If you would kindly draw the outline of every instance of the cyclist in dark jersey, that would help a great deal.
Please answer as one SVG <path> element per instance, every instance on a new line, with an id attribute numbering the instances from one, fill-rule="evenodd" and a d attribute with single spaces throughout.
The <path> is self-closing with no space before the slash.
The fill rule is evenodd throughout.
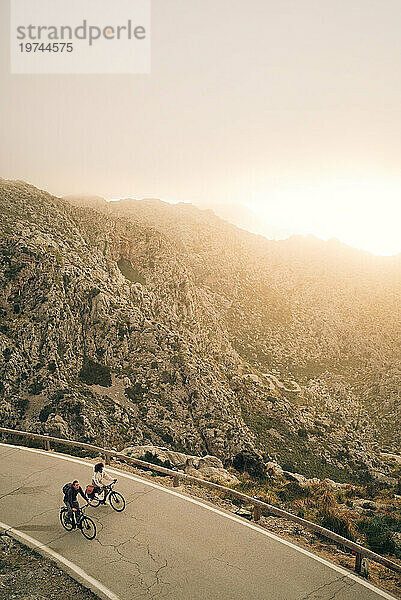
<path id="1" fill-rule="evenodd" d="M 68 486 L 64 486 L 67 488 L 64 494 L 64 502 L 67 508 L 67 513 L 69 521 L 70 521 L 75 529 L 75 522 L 73 518 L 73 513 L 79 511 L 79 504 L 77 500 L 77 497 L 79 493 L 89 504 L 91 501 L 82 489 L 78 481 L 79 480 L 75 480 Z"/>

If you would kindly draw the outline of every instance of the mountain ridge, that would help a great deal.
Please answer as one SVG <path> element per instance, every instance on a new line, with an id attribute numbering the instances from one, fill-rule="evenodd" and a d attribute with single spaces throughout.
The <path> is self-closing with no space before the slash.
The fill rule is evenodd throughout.
<path id="1" fill-rule="evenodd" d="M 261 233 L 256 233 L 229 220 L 217 214 L 213 208 L 204 208 L 192 203 L 181 202 L 171 203 L 158 198 L 145 197 L 140 199 L 132 198 L 125 198 L 108 200 L 100 196 L 74 194 L 61 197 L 73 205 L 90 207 L 100 209 L 104 208 L 112 212 L 116 206 L 121 206 L 126 209 L 129 209 L 130 205 L 141 204 L 151 206 L 152 202 L 166 210 L 173 207 L 190 211 L 194 214 L 198 213 L 200 215 L 211 216 L 215 223 L 221 222 L 228 226 L 232 227 L 249 235 L 273 243 L 290 246 L 295 245 L 321 245 L 322 248 L 333 249 L 337 252 L 341 249 L 343 253 L 348 253 L 361 256 L 371 257 L 375 260 L 384 262 L 401 261 L 401 252 L 393 255 L 377 255 L 370 251 L 355 247 L 340 240 L 334 237 L 324 240 L 313 234 L 301 235 L 303 234 L 292 234 L 283 239 L 272 239 Z"/>

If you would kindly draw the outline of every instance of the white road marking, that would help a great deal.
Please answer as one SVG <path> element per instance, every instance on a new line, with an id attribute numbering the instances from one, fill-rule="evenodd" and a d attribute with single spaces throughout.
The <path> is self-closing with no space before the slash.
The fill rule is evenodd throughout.
<path id="1" fill-rule="evenodd" d="M 180 498 L 186 501 L 202 507 L 219 515 L 238 523 L 289 547 L 321 563 L 374 592 L 378 595 L 387 600 L 397 600 L 395 597 L 367 582 L 355 575 L 338 566 L 331 563 L 323 558 L 312 553 L 307 550 L 296 545 L 271 533 L 260 527 L 229 514 L 219 509 L 208 505 L 196 499 L 189 497 L 147 480 L 109 467 L 107 467 L 107 472 L 112 473 L 157 489 Z M 8 444 L 0 443 L 0 446 L 11 447 L 30 452 L 42 454 L 46 456 L 77 463 L 89 467 L 93 470 L 93 464 L 83 460 L 51 452 Z"/>
<path id="2" fill-rule="evenodd" d="M 78 575 L 80 579 L 88 583 L 92 590 L 102 594 L 106 598 L 110 600 L 119 600 L 118 596 L 107 588 L 100 582 L 86 573 L 85 571 L 75 564 L 36 539 L 0 521 L 0 528 L 4 529 L 6 533 L 10 534 L 18 540 L 26 542 L 30 547 L 37 550 L 42 554 L 46 554 L 56 561 L 60 566 L 62 565 L 66 567 L 71 571 Z"/>

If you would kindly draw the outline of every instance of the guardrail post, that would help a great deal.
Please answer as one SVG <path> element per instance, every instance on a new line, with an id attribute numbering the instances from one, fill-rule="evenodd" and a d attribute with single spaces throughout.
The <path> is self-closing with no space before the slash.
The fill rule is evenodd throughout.
<path id="1" fill-rule="evenodd" d="M 179 485 L 179 476 L 177 475 L 176 474 L 173 478 L 173 487 L 178 487 Z"/>
<path id="2" fill-rule="evenodd" d="M 50 440 L 44 440 L 44 447 L 46 451 L 50 451 L 51 449 Z"/>
<path id="3" fill-rule="evenodd" d="M 361 576 L 366 577 L 364 578 L 369 578 L 369 559 L 366 557 L 364 557 L 361 562 Z"/>
<path id="4" fill-rule="evenodd" d="M 359 574 L 361 573 L 362 563 L 362 556 L 360 553 L 356 553 L 355 562 L 355 572 Z"/>
<path id="5" fill-rule="evenodd" d="M 255 505 L 253 511 L 253 517 L 255 522 L 259 521 L 261 517 L 261 510 L 259 506 Z"/>

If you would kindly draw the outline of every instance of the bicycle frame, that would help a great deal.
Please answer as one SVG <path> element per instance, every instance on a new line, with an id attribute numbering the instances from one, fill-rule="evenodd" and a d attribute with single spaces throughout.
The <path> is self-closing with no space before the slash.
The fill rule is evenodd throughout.
<path id="1" fill-rule="evenodd" d="M 111 493 L 116 482 L 117 481 L 114 481 L 112 482 L 106 486 L 99 492 L 98 497 L 100 497 L 103 492 L 103 498 L 101 501 L 105 503 L 106 503 L 108 497 L 110 493 Z"/>
<path id="2" fill-rule="evenodd" d="M 85 516 L 85 510 L 89 504 L 87 504 L 80 507 L 77 509 L 73 510 L 73 516 L 75 523 L 77 527 L 79 526 L 83 516 Z"/>

